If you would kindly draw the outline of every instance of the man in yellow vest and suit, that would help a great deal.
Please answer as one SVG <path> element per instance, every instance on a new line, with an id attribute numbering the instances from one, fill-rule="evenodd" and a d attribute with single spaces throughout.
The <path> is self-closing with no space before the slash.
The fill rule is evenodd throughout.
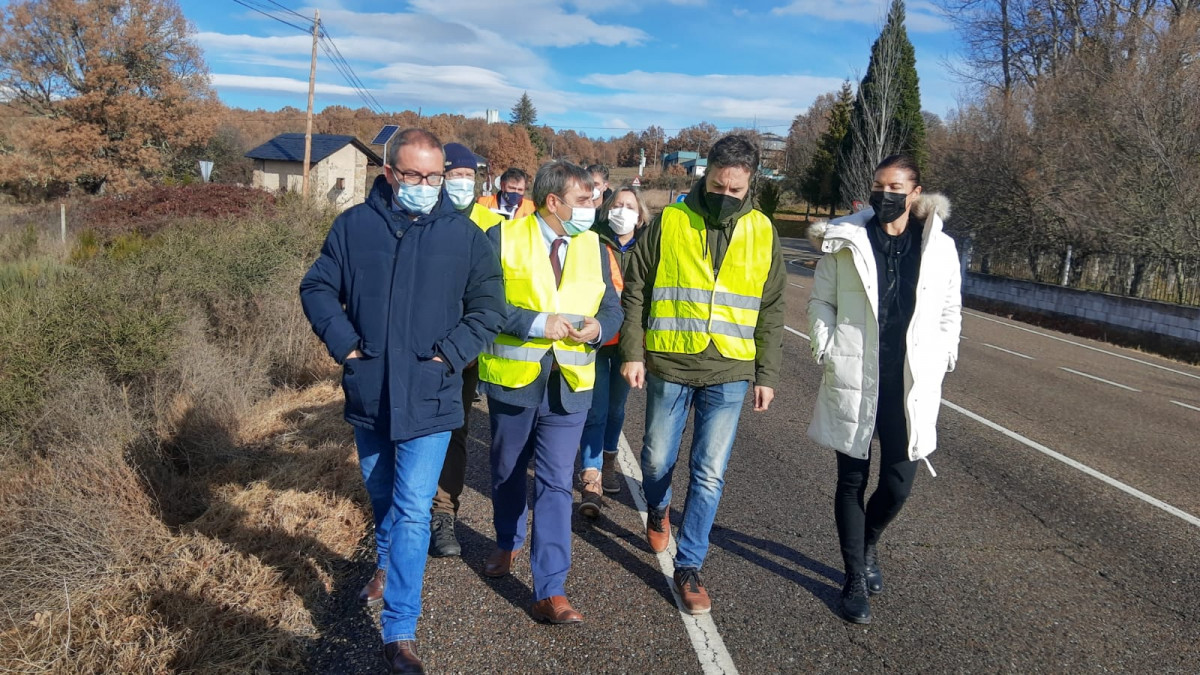
<path id="1" fill-rule="evenodd" d="M 681 203 L 669 205 L 641 236 L 627 271 L 623 295 L 625 314 L 619 345 L 623 375 L 632 387 L 648 389 L 641 463 L 643 491 L 648 505 L 647 537 L 654 552 L 666 551 L 670 538 L 671 479 L 689 409 L 695 408 L 688 489 L 680 523 L 673 581 L 686 611 L 698 615 L 711 610 L 710 598 L 698 575 L 709 549 L 709 536 L 724 487 L 724 478 L 746 393 L 752 381 L 755 411 L 766 411 L 773 400 L 781 363 L 786 273 L 778 236 L 770 220 L 752 207 L 751 181 L 758 168 L 759 150 L 746 136 L 734 134 L 720 139 L 709 152 L 707 172 Z"/>
<path id="2" fill-rule="evenodd" d="M 479 358 L 479 373 L 488 401 L 492 436 L 491 471 L 496 547 L 485 563 L 484 574 L 492 578 L 508 575 L 526 540 L 527 495 L 526 470 L 532 460 L 534 467 L 532 548 L 529 556 L 534 586 L 533 618 L 550 623 L 578 623 L 584 619 L 566 599 L 565 584 L 570 565 L 573 470 L 595 380 L 595 349 L 619 330 L 623 316 L 604 244 L 590 228 L 594 219 L 591 178 L 584 169 L 565 161 L 553 161 L 539 168 L 532 190 L 536 213 L 490 228 L 488 236 L 499 255 L 506 288 L 507 320 L 501 332 Z"/>

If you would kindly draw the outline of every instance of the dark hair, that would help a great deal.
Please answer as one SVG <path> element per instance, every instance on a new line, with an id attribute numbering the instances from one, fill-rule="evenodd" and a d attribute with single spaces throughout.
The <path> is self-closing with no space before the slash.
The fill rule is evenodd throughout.
<path id="1" fill-rule="evenodd" d="M 904 154 L 894 154 L 883 159 L 875 169 L 874 173 L 878 173 L 881 169 L 894 168 L 906 170 L 910 172 L 917 187 L 921 185 L 921 177 L 920 170 L 916 162 L 911 156 Z"/>
<path id="2" fill-rule="evenodd" d="M 541 208 L 545 206 L 548 195 L 555 194 L 562 196 L 571 183 L 577 183 L 579 187 L 585 187 L 590 194 L 592 184 L 590 174 L 583 168 L 565 160 L 555 160 L 542 165 L 538 171 L 532 187 L 533 200 L 536 207 Z"/>
<path id="3" fill-rule="evenodd" d="M 409 128 L 399 133 L 390 141 L 390 145 L 387 149 L 387 161 L 390 166 L 395 167 L 395 163 L 401 148 L 408 145 L 435 149 L 442 153 L 444 160 L 444 150 L 443 145 L 436 135 L 423 129 L 417 128 Z"/>
<path id="4" fill-rule="evenodd" d="M 599 174 L 602 176 L 604 181 L 608 181 L 610 177 L 610 171 L 608 167 L 602 164 L 594 164 L 587 167 L 586 171 L 590 174 Z"/>
<path id="5" fill-rule="evenodd" d="M 508 182 L 521 181 L 528 183 L 529 176 L 526 172 L 519 168 L 515 167 L 510 167 L 501 174 L 500 179 L 500 184 L 503 185 Z"/>
<path id="6" fill-rule="evenodd" d="M 730 134 L 717 141 L 709 151 L 707 158 L 708 169 L 736 167 L 744 168 L 749 171 L 752 175 L 757 172 L 760 158 L 759 148 L 745 134 Z"/>

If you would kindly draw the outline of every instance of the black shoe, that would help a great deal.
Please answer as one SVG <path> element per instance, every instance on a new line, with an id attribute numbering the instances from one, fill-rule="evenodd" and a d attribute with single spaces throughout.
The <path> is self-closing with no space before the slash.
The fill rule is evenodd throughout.
<path id="1" fill-rule="evenodd" d="M 461 547 L 455 538 L 454 529 L 454 516 L 446 513 L 434 513 L 431 517 L 429 555 L 436 557 L 452 557 L 461 555 Z"/>
<path id="2" fill-rule="evenodd" d="M 848 573 L 846 583 L 841 593 L 842 605 L 842 617 L 847 621 L 858 624 L 869 624 L 872 618 L 869 603 L 868 587 L 866 574 L 861 572 L 856 574 Z"/>
<path id="3" fill-rule="evenodd" d="M 883 579 L 881 571 L 878 564 L 878 559 L 877 550 L 875 545 L 868 545 L 865 550 L 864 561 L 869 595 L 873 596 L 883 593 Z"/>

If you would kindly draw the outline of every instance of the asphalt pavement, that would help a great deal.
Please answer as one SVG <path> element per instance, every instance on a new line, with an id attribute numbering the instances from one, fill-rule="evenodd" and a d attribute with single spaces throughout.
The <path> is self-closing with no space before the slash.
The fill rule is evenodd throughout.
<path id="1" fill-rule="evenodd" d="M 531 582 L 525 555 L 509 578 L 493 581 L 480 573 L 493 537 L 488 491 L 486 402 L 475 404 L 467 484 L 457 528 L 464 556 L 429 560 L 417 647 L 430 672 L 735 672 L 1200 672 L 1200 443 L 1200 368 L 967 310 L 957 370 L 946 377 L 937 451 L 930 457 L 938 476 L 920 468 L 912 496 L 880 545 L 886 592 L 872 600 L 873 624 L 847 625 L 836 613 L 842 573 L 833 518 L 834 456 L 805 437 L 821 373 L 809 355 L 806 311 L 814 253 L 802 241 L 785 241 L 790 274 L 783 382 L 770 411 L 756 414 L 746 402 L 702 579 L 714 599 L 710 622 L 697 622 L 679 613 L 661 559 L 645 544 L 643 512 L 627 483 L 594 523 L 576 517 L 568 595 L 586 623 L 559 627 L 538 624 L 528 616 Z M 356 607 L 353 596 L 372 571 L 372 561 L 361 561 L 348 570 L 331 601 L 332 628 L 321 637 L 311 668 L 320 673 L 383 673 L 375 615 Z M 644 392 L 634 392 L 629 399 L 622 464 L 634 487 L 644 416 Z M 676 527 L 686 488 L 688 433 L 674 481 Z"/>

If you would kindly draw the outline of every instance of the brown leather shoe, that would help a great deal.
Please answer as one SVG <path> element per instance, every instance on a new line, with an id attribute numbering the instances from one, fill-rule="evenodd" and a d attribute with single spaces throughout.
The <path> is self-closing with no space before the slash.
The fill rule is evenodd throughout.
<path id="1" fill-rule="evenodd" d="M 647 540 L 652 550 L 657 553 L 665 551 L 668 546 L 670 535 L 669 507 L 664 509 L 660 519 L 655 517 L 655 513 L 652 511 L 648 514 L 647 525 Z"/>
<path id="2" fill-rule="evenodd" d="M 512 563 L 519 557 L 520 549 L 508 551 L 496 547 L 486 560 L 483 570 L 483 575 L 493 578 L 498 578 L 510 574 Z"/>
<path id="3" fill-rule="evenodd" d="M 566 597 L 560 595 L 549 597 L 534 603 L 531 609 L 531 615 L 535 620 L 555 624 L 570 624 L 583 622 L 583 616 L 572 607 Z"/>
<path id="4" fill-rule="evenodd" d="M 425 673 L 423 664 L 414 651 L 415 642 L 406 640 L 388 643 L 384 645 L 384 658 L 387 663 L 390 673 Z"/>
<path id="5" fill-rule="evenodd" d="M 674 585 L 681 598 L 686 611 L 693 615 L 709 613 L 711 609 L 711 601 L 707 591 L 700 580 L 697 569 L 678 569 L 674 572 L 673 579 Z"/>
<path id="6" fill-rule="evenodd" d="M 601 471 L 594 469 L 588 469 L 580 474 L 581 488 L 581 499 L 579 507 L 579 512 L 582 516 L 593 519 L 599 516 L 603 503 L 603 492 L 601 482 Z"/>
<path id="7" fill-rule="evenodd" d="M 386 579 L 386 571 L 381 569 L 377 569 L 372 577 L 362 589 L 359 594 L 358 599 L 361 605 L 373 608 L 382 605 Z"/>

